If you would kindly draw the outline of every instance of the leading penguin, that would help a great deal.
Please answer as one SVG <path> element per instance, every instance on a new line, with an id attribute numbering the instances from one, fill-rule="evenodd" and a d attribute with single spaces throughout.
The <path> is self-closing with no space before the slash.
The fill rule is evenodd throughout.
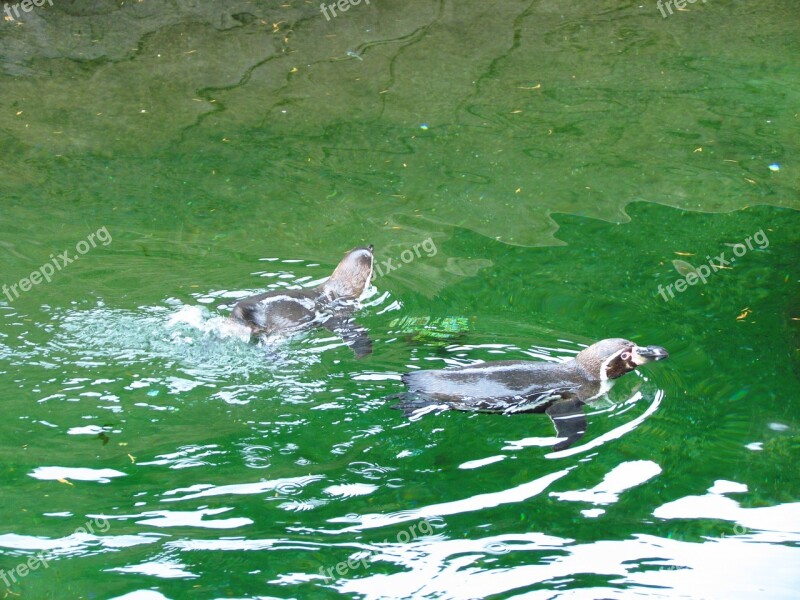
<path id="1" fill-rule="evenodd" d="M 574 358 L 562 363 L 552 363 L 525 361 L 492 361 L 473 366 L 467 366 L 437 370 L 419 370 L 402 375 L 402 380 L 408 388 L 407 392 L 390 396 L 401 400 L 391 408 L 401 409 L 408 417 L 420 416 L 432 410 L 451 409 L 469 411 L 511 413 L 545 412 L 552 420 L 560 441 L 552 448 L 557 451 L 568 448 L 584 435 L 587 425 L 583 404 L 606 393 L 617 378 L 649 362 L 668 358 L 667 350 L 658 346 L 639 346 L 621 337 L 602 340 L 582 350 Z"/>

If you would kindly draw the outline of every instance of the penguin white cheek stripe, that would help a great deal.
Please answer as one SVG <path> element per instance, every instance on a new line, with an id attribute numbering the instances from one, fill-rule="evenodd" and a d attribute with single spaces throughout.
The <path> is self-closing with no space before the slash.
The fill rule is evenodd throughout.
<path id="1" fill-rule="evenodd" d="M 374 270 L 374 257 L 372 253 L 369 253 L 370 267 L 369 273 L 366 279 L 365 284 L 360 295 L 357 300 L 361 301 L 368 297 L 369 297 L 370 288 L 372 287 L 372 282 Z"/>

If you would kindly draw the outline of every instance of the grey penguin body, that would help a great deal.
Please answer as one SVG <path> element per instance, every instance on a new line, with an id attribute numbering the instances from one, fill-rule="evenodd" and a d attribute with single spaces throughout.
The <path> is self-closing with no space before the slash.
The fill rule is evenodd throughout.
<path id="1" fill-rule="evenodd" d="M 546 412 L 552 419 L 559 437 L 564 439 L 553 448 L 559 450 L 567 448 L 584 435 L 587 422 L 582 408 L 585 403 L 607 392 L 615 379 L 645 363 L 666 358 L 669 353 L 657 346 L 641 347 L 619 337 L 600 341 L 583 350 L 574 358 L 562 363 L 550 363 L 527 361 L 494 361 L 481 364 L 438 370 L 422 370 L 403 374 L 402 379 L 409 391 L 393 396 L 401 401 L 395 406 L 409 416 L 421 415 L 431 410 L 444 409 L 507 413 Z"/>
<path id="2" fill-rule="evenodd" d="M 325 282 L 313 288 L 298 290 L 280 290 L 251 296 L 238 301 L 231 314 L 232 319 L 250 328 L 253 334 L 268 336 L 285 336 L 318 326 L 326 328 L 339 334 L 353 349 L 358 357 L 371 353 L 371 343 L 365 331 L 353 323 L 352 316 L 357 306 L 357 301 L 370 284 L 373 272 L 373 246 L 351 249 Z"/>

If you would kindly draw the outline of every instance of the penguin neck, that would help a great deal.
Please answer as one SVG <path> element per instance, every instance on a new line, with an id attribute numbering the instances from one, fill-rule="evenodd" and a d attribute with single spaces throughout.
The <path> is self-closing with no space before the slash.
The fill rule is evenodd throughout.
<path id="1" fill-rule="evenodd" d="M 603 396 L 609 392 L 613 387 L 617 379 L 606 379 L 595 383 L 598 387 L 596 392 L 590 397 L 586 399 L 586 402 L 590 402 L 590 401 Z"/>
<path id="2" fill-rule="evenodd" d="M 603 377 L 602 368 L 600 373 L 595 373 L 586 368 L 579 362 L 575 359 L 574 364 L 575 370 L 584 378 L 589 381 L 596 382 L 603 382 L 607 381 L 607 378 Z"/>
<path id="3" fill-rule="evenodd" d="M 342 290 L 335 284 L 328 285 L 328 281 L 326 283 L 314 288 L 316 302 L 322 306 L 347 306 L 354 305 L 360 297 L 353 294 L 352 291 Z"/>
<path id="4" fill-rule="evenodd" d="M 319 301 L 326 304 L 341 301 L 345 301 L 355 299 L 352 295 L 345 293 L 333 282 L 329 278 L 329 280 L 314 289 L 316 290 L 318 302 Z"/>
<path id="5" fill-rule="evenodd" d="M 607 377 L 605 371 L 605 363 L 601 364 L 600 371 L 596 372 L 591 371 L 583 366 L 576 359 L 574 366 L 577 372 L 591 384 L 592 393 L 584 402 L 589 402 L 605 395 L 612 389 L 617 379 Z"/>
<path id="6" fill-rule="evenodd" d="M 347 273 L 344 276 L 337 274 L 338 268 L 331 277 L 315 288 L 314 288 L 319 297 L 320 301 L 337 302 L 352 302 L 360 300 L 368 288 L 372 273 L 371 268 L 365 279 L 362 280 L 363 274 L 359 273 L 355 275 Z"/>

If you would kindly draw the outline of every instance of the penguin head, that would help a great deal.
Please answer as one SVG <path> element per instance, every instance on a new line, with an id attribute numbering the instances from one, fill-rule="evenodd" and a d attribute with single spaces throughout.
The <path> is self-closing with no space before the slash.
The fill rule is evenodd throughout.
<path id="1" fill-rule="evenodd" d="M 370 283 L 373 273 L 373 245 L 358 247 L 350 250 L 340 262 L 330 277 L 323 285 L 323 290 L 331 299 L 354 300 L 359 298 Z"/>
<path id="2" fill-rule="evenodd" d="M 575 358 L 579 365 L 592 379 L 603 381 L 617 378 L 629 372 L 646 363 L 667 358 L 669 353 L 663 348 L 658 346 L 639 346 L 628 340 L 620 338 L 610 338 L 598 342 L 581 351 Z"/>

